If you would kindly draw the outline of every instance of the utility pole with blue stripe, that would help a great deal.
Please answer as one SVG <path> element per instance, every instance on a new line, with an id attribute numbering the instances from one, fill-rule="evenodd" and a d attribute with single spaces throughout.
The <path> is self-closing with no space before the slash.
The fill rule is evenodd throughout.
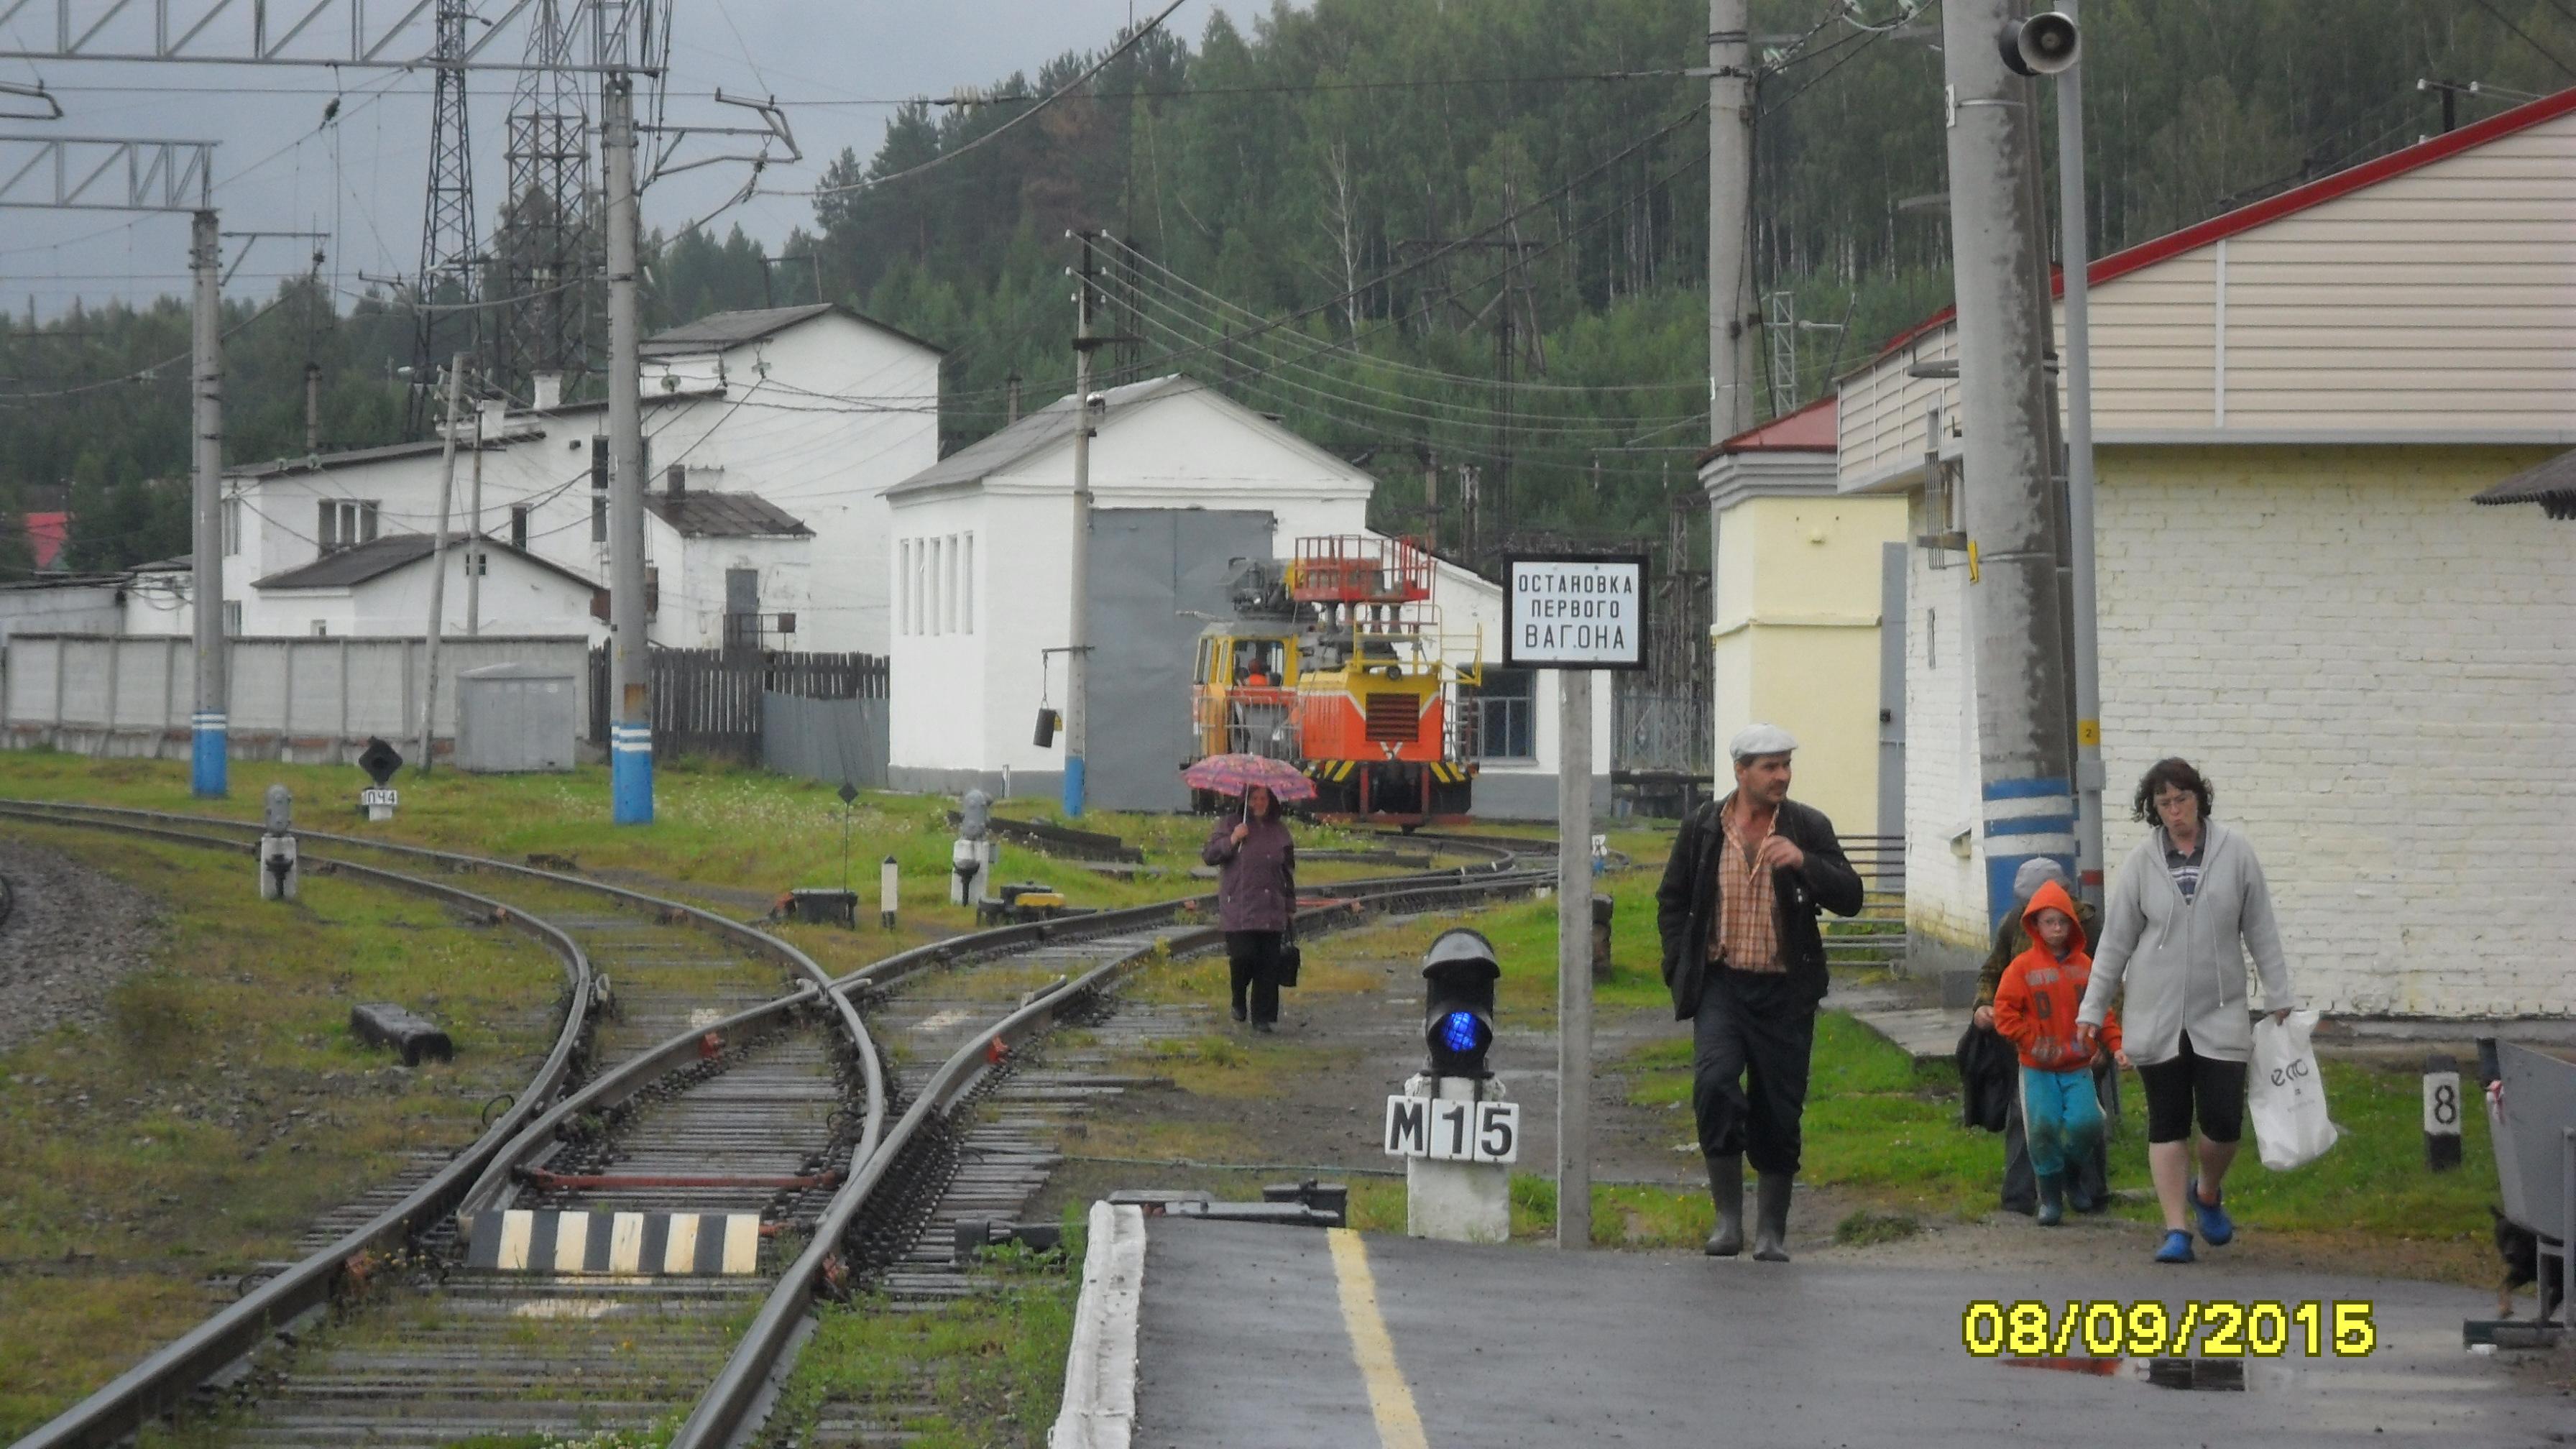
<path id="1" fill-rule="evenodd" d="M 2037 75 L 2064 69 L 2075 57 L 2073 27 L 2043 32 L 2032 28 L 2057 16 L 2024 20 L 2025 0 L 1951 0 L 1943 7 L 1946 136 L 1955 273 L 1971 625 L 1990 930 L 2014 907 L 2014 874 L 2030 858 L 2054 859 L 2073 879 L 2077 854 L 2067 641 L 2059 587 L 2054 464 L 2043 374 L 2051 328 L 2038 201 Z M 2040 51 L 2034 41 L 2062 42 L 2062 47 Z"/>

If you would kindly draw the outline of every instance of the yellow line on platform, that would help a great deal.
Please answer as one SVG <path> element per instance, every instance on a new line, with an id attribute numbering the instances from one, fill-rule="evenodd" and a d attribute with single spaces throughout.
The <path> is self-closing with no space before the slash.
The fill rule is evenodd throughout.
<path id="1" fill-rule="evenodd" d="M 1397 1364 L 1393 1343 L 1379 1310 L 1377 1292 L 1362 1238 L 1353 1230 L 1335 1228 L 1326 1230 L 1338 1280 L 1340 1303 L 1354 1358 L 1365 1384 L 1383 1449 L 1428 1449 L 1426 1436 L 1411 1392 Z"/>

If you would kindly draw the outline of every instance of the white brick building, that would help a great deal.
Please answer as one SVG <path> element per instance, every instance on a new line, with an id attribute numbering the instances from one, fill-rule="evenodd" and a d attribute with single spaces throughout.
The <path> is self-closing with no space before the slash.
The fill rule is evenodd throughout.
<path id="1" fill-rule="evenodd" d="M 2301 994 L 2327 1011 L 2465 1016 L 2576 1012 L 2576 917 L 2564 904 L 2576 882 L 2576 528 L 2470 498 L 2576 440 L 2576 90 L 2568 91 L 2093 264 L 2106 859 L 2114 869 L 2140 837 L 2128 799 L 2144 767 L 2166 754 L 2189 758 L 2213 780 L 2219 816 L 2246 830 L 2266 867 Z M 1954 548 L 1914 548 L 1906 610 L 1908 911 L 1921 967 L 1949 967 L 1981 952 L 1990 921 L 1980 834 L 1969 571 Z M 1907 495 L 1918 541 L 1960 527 L 1956 382 L 1910 375 L 1916 364 L 1956 354 L 1947 315 L 1909 333 L 1842 383 L 1838 458 L 1843 489 Z"/>

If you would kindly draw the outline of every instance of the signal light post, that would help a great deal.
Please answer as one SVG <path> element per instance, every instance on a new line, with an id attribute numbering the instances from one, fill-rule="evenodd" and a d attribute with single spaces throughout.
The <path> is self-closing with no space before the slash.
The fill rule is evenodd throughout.
<path id="1" fill-rule="evenodd" d="M 1502 971 L 1491 942 L 1479 932 L 1462 928 L 1443 932 L 1424 956 L 1426 1069 L 1388 1099 L 1384 1151 L 1407 1159 L 1407 1231 L 1412 1236 L 1472 1242 L 1507 1241 L 1510 1223 L 1509 1174 L 1518 1157 L 1519 1106 L 1507 1100 L 1485 1061 L 1494 1039 L 1495 985 Z"/>

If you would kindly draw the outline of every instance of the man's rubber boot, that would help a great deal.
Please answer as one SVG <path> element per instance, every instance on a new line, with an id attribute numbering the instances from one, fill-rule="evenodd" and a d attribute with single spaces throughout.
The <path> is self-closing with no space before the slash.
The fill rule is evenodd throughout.
<path id="1" fill-rule="evenodd" d="M 1785 1262 L 1791 1260 L 1784 1243 L 1793 1179 L 1789 1174 L 1764 1172 L 1758 1175 L 1757 1227 L 1753 1257 L 1758 1261 Z"/>
<path id="2" fill-rule="evenodd" d="M 2036 1220 L 2039 1226 L 2050 1227 L 2060 1225 L 2064 1220 L 2066 1174 L 2061 1173 L 2041 1174 L 2037 1176 L 2038 1205 Z"/>
<path id="3" fill-rule="evenodd" d="M 1716 1218 L 1715 1228 L 1703 1247 L 1707 1256 L 1734 1257 L 1742 1251 L 1744 1244 L 1743 1217 L 1743 1167 L 1741 1154 L 1708 1154 L 1705 1159 Z"/>

